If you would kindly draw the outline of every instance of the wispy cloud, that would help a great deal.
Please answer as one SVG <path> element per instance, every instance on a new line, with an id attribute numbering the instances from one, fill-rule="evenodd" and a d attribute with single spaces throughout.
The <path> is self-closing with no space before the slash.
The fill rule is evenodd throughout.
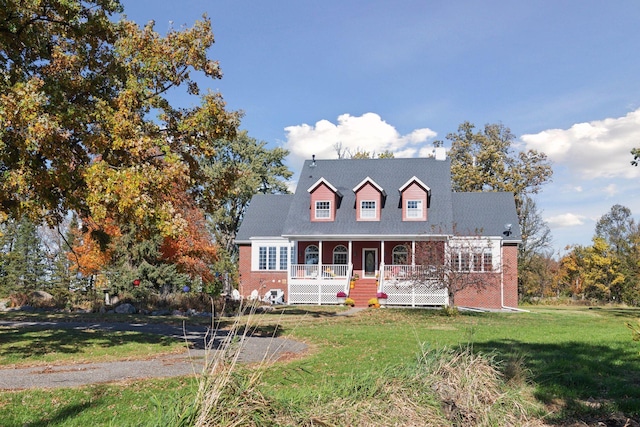
<path id="1" fill-rule="evenodd" d="M 566 227 L 571 227 L 583 225 L 585 222 L 586 217 L 584 216 L 571 213 L 567 213 L 559 215 L 552 216 L 545 219 L 550 226 L 559 228 Z"/>

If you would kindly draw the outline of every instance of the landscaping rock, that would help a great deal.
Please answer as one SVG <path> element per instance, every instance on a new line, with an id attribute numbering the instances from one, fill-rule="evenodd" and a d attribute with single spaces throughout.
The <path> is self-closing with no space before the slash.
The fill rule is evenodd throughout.
<path id="1" fill-rule="evenodd" d="M 39 290 L 32 292 L 30 296 L 35 300 L 40 301 L 49 301 L 53 300 L 53 295 L 45 291 Z"/>
<path id="2" fill-rule="evenodd" d="M 158 309 L 160 310 L 155 310 L 151 312 L 151 316 L 166 316 L 172 313 L 167 309 Z"/>
<path id="3" fill-rule="evenodd" d="M 125 303 L 120 305 L 115 308 L 115 312 L 119 314 L 135 314 L 136 310 L 134 306 L 128 303 Z"/>

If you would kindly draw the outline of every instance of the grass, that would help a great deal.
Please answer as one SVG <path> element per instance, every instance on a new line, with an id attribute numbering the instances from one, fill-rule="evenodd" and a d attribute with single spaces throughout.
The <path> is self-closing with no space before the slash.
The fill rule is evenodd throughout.
<path id="1" fill-rule="evenodd" d="M 265 403 L 264 419 L 254 425 L 267 425 L 277 419 L 277 425 L 411 425 L 411 420 L 432 419 L 459 425 L 504 425 L 513 414 L 518 414 L 520 425 L 542 418 L 555 426 L 575 422 L 593 423 L 619 413 L 640 418 L 640 343 L 632 341 L 631 331 L 624 325 L 640 317 L 640 310 L 623 308 L 535 307 L 528 313 L 468 313 L 457 316 L 442 316 L 438 310 L 366 310 L 353 317 L 333 316 L 338 307 L 284 308 L 258 316 L 257 331 L 289 336 L 307 342 L 312 348 L 305 357 L 272 366 L 261 372 L 259 388 L 250 390 L 257 401 Z M 99 425 L 159 425 L 171 418 L 169 408 L 191 405 L 198 386 L 194 379 L 147 380 L 139 383 L 47 391 L 0 392 L 0 420 L 11 420 L 1 425 L 82 425 L 81 419 Z M 486 401 L 480 409 L 461 410 L 462 397 L 474 387 L 473 377 L 459 376 L 460 372 L 481 372 L 478 366 L 498 380 L 493 394 L 509 400 Z M 466 388 L 454 392 L 441 385 L 454 378 Z M 487 413 L 504 417 L 499 421 L 483 418 Z M 495 409 L 510 407 L 502 416 Z M 4 340 L 0 340 L 0 351 L 5 352 Z M 448 366 L 459 366 L 457 370 L 449 371 Z M 447 407 L 446 401 L 459 402 Z"/>
<path id="2" fill-rule="evenodd" d="M 109 332 L 90 329 L 82 330 L 0 327 L 0 366 L 15 365 L 38 365 L 71 362 L 75 363 L 108 361 L 112 360 L 142 358 L 152 355 L 180 352 L 185 351 L 185 343 L 172 338 L 134 332 Z"/>

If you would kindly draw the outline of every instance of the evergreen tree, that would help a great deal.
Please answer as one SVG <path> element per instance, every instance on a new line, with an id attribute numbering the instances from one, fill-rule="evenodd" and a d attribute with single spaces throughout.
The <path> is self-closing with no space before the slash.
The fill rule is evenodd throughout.
<path id="1" fill-rule="evenodd" d="M 46 266 L 40 239 L 38 235 L 36 225 L 24 216 L 18 223 L 13 222 L 8 228 L 4 236 L 2 289 L 7 293 L 22 292 L 27 293 L 39 288 L 45 282 Z"/>

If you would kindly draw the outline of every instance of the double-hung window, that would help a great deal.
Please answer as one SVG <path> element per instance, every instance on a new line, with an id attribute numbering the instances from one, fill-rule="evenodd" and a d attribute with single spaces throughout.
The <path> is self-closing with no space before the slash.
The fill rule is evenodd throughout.
<path id="1" fill-rule="evenodd" d="M 360 214 L 361 219 L 376 219 L 377 215 L 376 205 L 376 201 L 366 200 L 362 200 L 360 206 L 361 207 Z"/>
<path id="2" fill-rule="evenodd" d="M 260 246 L 258 249 L 258 269 L 271 271 L 280 270 L 287 270 L 289 251 L 289 246 Z"/>
<path id="3" fill-rule="evenodd" d="M 331 217 L 331 202 L 329 201 L 316 201 L 315 204 L 315 218 L 318 219 L 330 219 Z"/>
<path id="4" fill-rule="evenodd" d="M 423 200 L 407 200 L 406 214 L 407 218 L 423 218 Z"/>
<path id="5" fill-rule="evenodd" d="M 289 249 L 285 246 L 281 246 L 280 248 L 279 267 L 280 270 L 285 270 L 287 269 Z"/>

